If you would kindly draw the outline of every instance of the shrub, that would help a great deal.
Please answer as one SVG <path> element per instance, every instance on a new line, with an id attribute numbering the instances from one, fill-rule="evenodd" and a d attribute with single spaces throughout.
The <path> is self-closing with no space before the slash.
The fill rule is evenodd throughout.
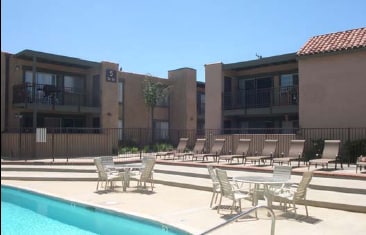
<path id="1" fill-rule="evenodd" d="M 156 143 L 158 144 L 154 144 L 152 147 L 152 150 L 155 152 L 161 152 L 173 150 L 173 146 L 171 144 L 165 143 Z"/>
<path id="2" fill-rule="evenodd" d="M 362 140 L 348 141 L 345 144 L 345 150 L 344 148 L 345 153 L 349 158 L 350 162 L 351 162 L 355 163 L 357 158 L 361 155 L 366 155 L 366 139 L 360 139 Z"/>
<path id="3" fill-rule="evenodd" d="M 316 140 L 311 140 L 311 146 L 305 149 L 304 154 L 305 160 L 307 161 L 316 158 L 317 153 L 318 154 L 322 154 L 322 153 L 324 146 L 324 139 L 314 139 Z"/>

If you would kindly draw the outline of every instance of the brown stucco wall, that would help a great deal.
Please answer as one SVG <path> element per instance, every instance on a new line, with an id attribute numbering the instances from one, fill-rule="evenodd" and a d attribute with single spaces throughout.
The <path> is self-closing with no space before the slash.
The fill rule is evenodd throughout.
<path id="1" fill-rule="evenodd" d="M 118 104 L 118 79 L 116 79 L 116 82 L 110 82 L 106 80 L 106 70 L 109 69 L 115 70 L 117 74 L 118 68 L 118 64 L 107 62 L 102 62 L 100 81 L 101 95 L 100 93 L 101 105 L 101 111 L 100 120 L 102 128 L 116 128 L 118 125 L 118 109 L 119 111 Z M 115 75 L 118 77 L 118 74 Z"/>
<path id="2" fill-rule="evenodd" d="M 124 93 L 123 104 L 123 120 L 125 128 L 146 128 L 151 127 L 149 112 L 148 108 L 144 102 L 143 97 L 143 91 L 142 91 L 144 75 L 135 74 L 126 72 L 119 72 L 119 76 L 123 82 Z"/>
<path id="3" fill-rule="evenodd" d="M 168 77 L 171 84 L 171 93 L 170 125 L 171 129 L 187 129 L 189 130 L 196 129 L 197 123 L 197 95 L 196 74 L 196 70 L 189 68 L 182 68 L 180 69 L 168 71 Z"/>
<path id="4" fill-rule="evenodd" d="M 221 129 L 222 121 L 222 102 L 223 80 L 223 72 L 222 63 L 216 63 L 214 64 L 209 64 L 205 65 L 205 99 L 206 103 L 205 112 L 205 129 Z"/>
<path id="5" fill-rule="evenodd" d="M 299 57 L 299 117 L 300 127 L 307 128 L 327 128 L 366 127 L 366 121 L 366 49 L 361 49 L 356 51 L 306 57 Z"/>

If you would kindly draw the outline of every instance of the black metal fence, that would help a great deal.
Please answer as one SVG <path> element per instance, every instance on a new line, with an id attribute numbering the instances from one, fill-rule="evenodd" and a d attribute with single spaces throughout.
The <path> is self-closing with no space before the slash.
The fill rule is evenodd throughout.
<path id="1" fill-rule="evenodd" d="M 277 155 L 288 150 L 291 139 L 306 139 L 304 153 L 306 159 L 314 158 L 317 153 L 322 153 L 323 141 L 326 139 L 337 139 L 341 140 L 340 154 L 344 162 L 355 162 L 359 155 L 366 155 L 366 128 L 310 128 L 288 129 L 251 129 L 179 130 L 155 130 L 140 128 L 126 128 L 122 129 L 116 128 L 43 128 L 43 136 L 37 136 L 37 130 L 32 128 L 25 128 L 21 129 L 9 129 L 5 132 L 1 134 L 1 152 L 2 158 L 19 159 L 66 158 L 84 157 L 106 155 L 115 155 L 122 154 L 126 157 L 135 156 L 136 153 L 157 151 L 161 147 L 171 147 L 175 148 L 182 137 L 189 138 L 188 148 L 193 149 L 196 138 L 207 138 L 205 150 L 209 150 L 215 138 L 225 138 L 226 142 L 224 148 L 224 153 L 231 152 L 239 138 L 249 138 L 253 140 L 250 149 L 253 152 L 262 148 L 264 139 L 278 139 L 279 143 Z"/>

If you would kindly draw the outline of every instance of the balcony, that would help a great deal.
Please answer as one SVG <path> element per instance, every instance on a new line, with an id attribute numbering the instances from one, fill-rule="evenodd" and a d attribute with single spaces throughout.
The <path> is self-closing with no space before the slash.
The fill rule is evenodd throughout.
<path id="1" fill-rule="evenodd" d="M 226 111 L 240 110 L 244 110 L 247 112 L 251 110 L 264 110 L 264 114 L 275 112 L 281 113 L 282 112 L 297 112 L 298 103 L 299 99 L 298 90 L 298 86 L 289 86 L 287 87 L 270 88 L 251 90 L 242 90 L 234 92 L 225 92 L 223 95 L 223 109 Z"/>
<path id="2" fill-rule="evenodd" d="M 100 112 L 99 98 L 92 97 L 92 94 L 88 95 L 82 92 L 78 91 L 74 88 L 68 87 L 59 88 L 53 85 L 43 84 L 36 84 L 35 86 L 31 83 L 22 83 L 24 84 L 13 85 L 13 105 L 18 108 L 34 109 L 37 104 L 37 109 L 44 110 L 51 110 L 80 113 L 81 112 L 89 112 L 96 113 Z M 36 91 L 33 94 L 33 89 Z"/>

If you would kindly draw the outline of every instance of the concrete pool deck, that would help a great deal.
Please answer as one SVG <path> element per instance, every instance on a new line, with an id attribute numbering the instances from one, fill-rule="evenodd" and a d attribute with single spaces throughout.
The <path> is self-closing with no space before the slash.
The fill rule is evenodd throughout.
<path id="1" fill-rule="evenodd" d="M 212 193 L 204 188 L 210 188 L 210 180 L 205 177 L 195 177 L 199 175 L 209 174 L 204 167 L 192 167 L 184 165 L 168 164 L 161 162 L 156 165 L 155 175 L 156 183 L 153 193 L 136 189 L 136 182 L 131 182 L 131 187 L 124 193 L 120 184 L 113 191 L 103 192 L 96 192 L 96 179 L 95 167 L 89 164 L 61 166 L 54 165 L 45 167 L 56 169 L 44 170 L 39 166 L 32 165 L 35 169 L 28 171 L 24 170 L 20 165 L 14 164 L 10 165 L 2 164 L 2 184 L 20 187 L 82 203 L 90 204 L 99 207 L 154 219 L 183 229 L 194 234 L 199 234 L 225 221 L 231 217 L 229 209 L 225 208 L 218 214 L 216 210 L 209 207 Z M 309 217 L 306 217 L 304 206 L 298 205 L 297 215 L 291 212 L 286 213 L 278 207 L 273 208 L 276 215 L 275 234 L 327 234 L 338 235 L 350 233 L 354 235 L 366 233 L 366 213 L 359 213 L 342 210 L 337 210 L 315 206 L 309 206 Z M 355 205 L 361 208 L 366 207 L 366 194 L 362 191 L 366 189 L 366 182 L 364 178 L 336 179 L 320 177 L 316 177 L 312 181 L 313 185 L 322 185 L 333 188 L 340 188 L 349 187 L 349 189 L 360 188 L 361 193 L 337 192 L 309 189 L 308 200 L 331 201 L 341 204 Z M 252 217 L 245 217 L 214 232 L 211 234 L 270 234 L 271 220 L 264 209 L 258 212 L 259 219 Z M 237 174 L 269 174 L 270 172 L 259 172 L 240 170 L 230 170 L 228 175 L 233 176 Z M 243 210 L 251 208 L 251 201 L 242 201 Z M 301 174 L 294 174 L 294 182 L 301 178 Z M 198 187 L 179 187 L 183 184 L 196 185 Z M 42 180 L 42 177 L 54 177 L 54 180 Z M 223 204 L 229 206 L 231 201 L 224 199 Z M 68 169 L 68 173 L 58 171 L 64 167 Z M 260 205 L 264 205 L 266 201 L 260 201 Z M 12 171 L 5 169 L 12 166 Z M 68 180 L 67 177 L 73 178 L 77 180 Z M 80 174 L 81 169 L 86 171 Z M 176 172 L 168 175 L 167 172 Z M 170 184 L 164 182 L 177 182 Z M 30 179 L 24 177 L 35 177 Z M 83 176 L 87 180 L 82 180 Z M 11 178 L 11 176 L 20 178 Z"/>

